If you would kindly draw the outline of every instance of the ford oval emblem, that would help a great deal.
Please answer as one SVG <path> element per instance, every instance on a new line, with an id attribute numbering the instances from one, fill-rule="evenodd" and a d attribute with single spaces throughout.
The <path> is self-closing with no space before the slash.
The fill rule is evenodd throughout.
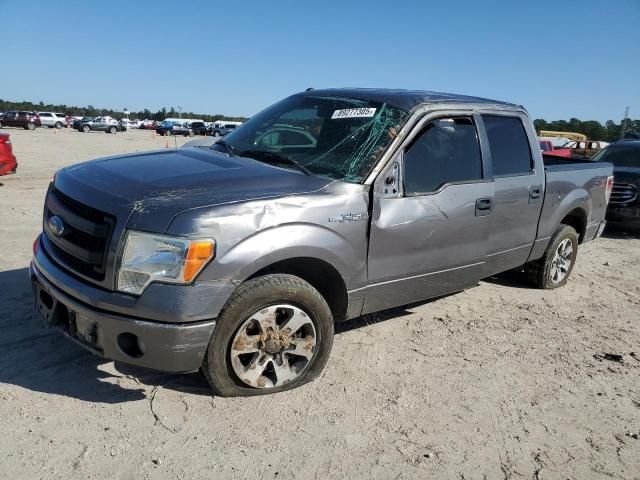
<path id="1" fill-rule="evenodd" d="M 48 221 L 48 226 L 52 233 L 58 237 L 62 236 L 65 230 L 65 226 L 64 223 L 60 217 L 54 215 L 54 216 L 50 217 Z"/>

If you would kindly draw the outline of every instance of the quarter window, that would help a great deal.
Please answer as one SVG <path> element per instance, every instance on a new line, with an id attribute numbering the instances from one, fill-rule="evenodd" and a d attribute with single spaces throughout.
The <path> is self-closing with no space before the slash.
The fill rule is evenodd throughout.
<path id="1" fill-rule="evenodd" d="M 482 161 L 476 128 L 471 118 L 464 117 L 442 118 L 430 122 L 414 140 L 404 153 L 404 183 L 405 193 L 413 196 L 435 191 L 447 183 L 458 183 L 482 179 Z"/>
<path id="2" fill-rule="evenodd" d="M 487 115 L 481 115 L 487 132 L 493 165 L 493 173 L 497 176 L 512 176 L 529 174 L 534 166 L 527 134 L 520 118 L 514 117 Z"/>

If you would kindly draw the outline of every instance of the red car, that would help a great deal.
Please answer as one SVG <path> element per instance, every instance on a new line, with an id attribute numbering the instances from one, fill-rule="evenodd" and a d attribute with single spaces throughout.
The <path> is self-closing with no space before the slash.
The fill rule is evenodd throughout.
<path id="1" fill-rule="evenodd" d="M 21 127 L 27 130 L 33 130 L 38 127 L 41 127 L 42 125 L 39 115 L 35 112 L 25 111 L 9 111 L 0 116 L 0 128 L 9 126 L 16 127 Z"/>
<path id="2" fill-rule="evenodd" d="M 11 173 L 15 173 L 17 166 L 17 162 L 12 150 L 12 146 L 11 142 L 9 138 L 9 134 L 0 133 L 0 175 L 3 175 Z"/>

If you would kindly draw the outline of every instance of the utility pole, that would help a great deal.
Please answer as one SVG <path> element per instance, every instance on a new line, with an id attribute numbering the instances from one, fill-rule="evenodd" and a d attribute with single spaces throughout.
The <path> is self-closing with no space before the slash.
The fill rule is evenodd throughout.
<path id="1" fill-rule="evenodd" d="M 627 121 L 629 114 L 629 107 L 627 106 L 625 110 L 621 129 L 620 140 L 624 139 L 626 132 L 627 125 Z"/>

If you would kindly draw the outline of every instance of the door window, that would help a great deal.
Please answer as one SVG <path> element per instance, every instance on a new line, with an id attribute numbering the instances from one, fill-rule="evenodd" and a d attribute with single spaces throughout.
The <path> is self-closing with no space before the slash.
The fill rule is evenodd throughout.
<path id="1" fill-rule="evenodd" d="M 517 117 L 481 115 L 487 132 L 492 159 L 494 176 L 509 176 L 526 175 L 532 172 L 533 166 L 533 161 L 527 135 L 521 120 Z"/>
<path id="2" fill-rule="evenodd" d="M 404 154 L 404 183 L 405 195 L 414 196 L 436 191 L 447 183 L 458 183 L 478 180 L 482 179 L 482 160 L 477 133 L 473 120 L 469 117 L 440 118 L 431 122 L 425 127 L 406 150 Z"/>

